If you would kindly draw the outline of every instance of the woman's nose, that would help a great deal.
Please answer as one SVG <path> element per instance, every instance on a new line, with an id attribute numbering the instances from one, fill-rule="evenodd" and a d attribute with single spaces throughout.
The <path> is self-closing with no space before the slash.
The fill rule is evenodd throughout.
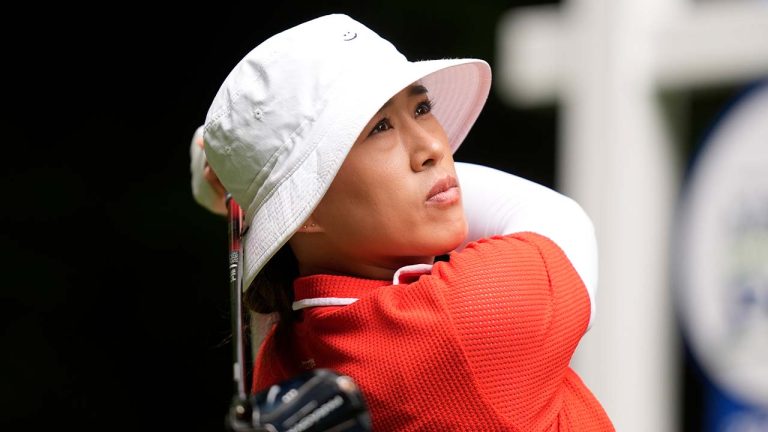
<path id="1" fill-rule="evenodd" d="M 413 171 L 418 172 L 426 169 L 439 163 L 446 154 L 444 153 L 449 150 L 447 143 L 442 142 L 441 136 L 430 129 L 422 126 L 417 123 L 408 128 L 406 140 L 410 154 L 411 166 Z"/>

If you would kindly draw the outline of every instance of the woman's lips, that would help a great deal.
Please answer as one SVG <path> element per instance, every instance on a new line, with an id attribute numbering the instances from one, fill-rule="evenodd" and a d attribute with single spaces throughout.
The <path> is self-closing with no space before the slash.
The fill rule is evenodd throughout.
<path id="1" fill-rule="evenodd" d="M 458 201 L 460 197 L 460 193 L 457 181 L 454 176 L 446 176 L 435 183 L 427 195 L 426 201 L 428 204 L 441 205 L 447 205 L 452 204 Z"/>

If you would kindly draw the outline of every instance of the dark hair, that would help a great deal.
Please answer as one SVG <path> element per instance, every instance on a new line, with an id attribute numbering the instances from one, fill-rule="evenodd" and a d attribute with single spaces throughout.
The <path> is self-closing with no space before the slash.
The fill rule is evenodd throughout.
<path id="1" fill-rule="evenodd" d="M 298 263 L 288 243 L 281 247 L 256 276 L 254 280 L 244 294 L 244 304 L 249 310 L 263 314 L 277 313 L 280 323 L 289 323 L 294 321 L 296 315 L 292 308 L 292 304 L 294 300 L 293 289 L 293 282 L 298 276 Z"/>
<path id="2" fill-rule="evenodd" d="M 290 336 L 290 324 L 297 320 L 298 313 L 292 310 L 292 304 L 294 299 L 293 290 L 293 282 L 298 276 L 298 263 L 289 244 L 285 244 L 278 251 L 267 263 L 257 275 L 243 296 L 243 303 L 249 311 L 261 314 L 277 314 L 276 324 L 272 348 L 264 353 L 264 364 L 268 366 L 271 362 L 269 358 L 278 359 L 278 352 L 288 351 L 291 343 Z M 263 338 L 266 334 L 258 334 L 259 339 Z M 267 329 L 255 329 L 260 333 Z M 251 332 L 255 330 L 249 327 L 247 331 Z M 258 360 L 254 356 L 254 362 Z"/>

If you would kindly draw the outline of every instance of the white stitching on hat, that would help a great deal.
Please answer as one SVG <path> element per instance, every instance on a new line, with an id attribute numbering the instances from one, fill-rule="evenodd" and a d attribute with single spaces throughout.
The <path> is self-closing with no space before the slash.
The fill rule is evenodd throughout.
<path id="1" fill-rule="evenodd" d="M 218 123 L 221 118 L 231 112 L 234 105 L 241 96 L 241 92 L 237 90 L 237 92 L 233 94 L 230 98 L 230 102 L 222 110 L 217 113 L 214 113 L 208 124 L 204 129 L 206 130 L 214 124 Z"/>

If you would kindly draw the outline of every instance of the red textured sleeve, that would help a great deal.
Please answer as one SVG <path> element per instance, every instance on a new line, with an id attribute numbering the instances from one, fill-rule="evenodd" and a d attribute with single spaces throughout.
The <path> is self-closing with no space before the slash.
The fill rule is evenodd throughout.
<path id="1" fill-rule="evenodd" d="M 505 417 L 517 419 L 523 424 L 531 425 L 552 420 L 560 407 L 558 400 L 571 357 L 588 324 L 590 307 L 587 291 L 579 276 L 560 248 L 547 238 L 534 233 L 518 233 L 510 235 L 481 240 L 452 255 L 449 261 L 438 263 L 432 273 L 443 281 L 441 292 L 455 332 L 462 346 L 474 380 L 494 407 Z"/>

